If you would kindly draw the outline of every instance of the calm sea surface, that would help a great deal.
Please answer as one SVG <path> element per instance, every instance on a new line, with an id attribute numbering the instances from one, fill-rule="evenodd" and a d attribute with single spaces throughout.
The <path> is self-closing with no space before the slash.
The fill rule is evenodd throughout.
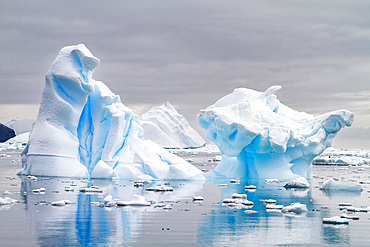
<path id="1" fill-rule="evenodd" d="M 356 213 L 360 220 L 350 220 L 350 225 L 327 225 L 322 223 L 322 218 L 340 215 L 344 212 L 339 209 L 338 203 L 351 203 L 356 207 L 370 207 L 370 182 L 370 168 L 313 166 L 314 178 L 311 182 L 311 188 L 306 190 L 288 190 L 283 187 L 285 183 L 266 183 L 258 180 L 244 181 L 235 184 L 228 181 L 156 181 L 139 188 L 133 186 L 134 182 L 123 180 L 116 182 L 105 180 L 94 180 L 88 184 L 84 180 L 65 178 L 39 178 L 35 181 L 15 175 L 21 168 L 19 152 L 13 151 L 2 152 L 8 157 L 0 157 L 0 198 L 7 196 L 20 201 L 16 204 L 0 206 L 0 246 L 303 246 L 370 246 L 370 213 Z M 319 184 L 332 177 L 342 180 L 349 180 L 365 182 L 362 186 L 364 190 L 362 193 L 328 193 L 318 189 Z M 158 203 L 145 207 L 100 207 L 92 202 L 102 203 L 104 198 L 109 194 L 121 200 L 131 200 L 133 194 L 143 195 L 149 200 L 154 200 Z M 305 204 L 309 211 L 301 215 L 284 214 L 279 211 L 270 211 L 261 203 L 265 199 L 275 199 L 278 204 L 286 206 L 291 203 L 298 202 Z M 252 208 L 233 208 L 222 205 L 222 199 L 231 197 L 232 193 L 246 193 L 249 200 L 255 202 Z M 200 168 L 209 169 L 217 163 L 210 160 L 211 156 L 199 154 L 192 157 L 188 154 Z M 166 183 L 174 188 L 174 192 L 151 192 L 144 189 Z M 104 193 L 91 194 L 78 192 L 80 188 L 89 187 L 93 185 L 98 186 Z M 76 203 L 62 207 L 51 206 L 52 201 L 69 200 Z M 245 191 L 244 186 L 252 184 L 259 187 L 254 191 Z M 31 190 L 46 188 L 45 194 L 34 194 Z M 200 195 L 205 199 L 201 202 L 194 202 L 191 197 Z M 65 191 L 65 187 L 72 187 L 74 191 Z M 163 205 L 168 205 L 171 209 L 163 209 Z M 227 187 L 220 187 L 219 184 L 227 184 Z M 7 190 L 12 194 L 2 195 Z"/>

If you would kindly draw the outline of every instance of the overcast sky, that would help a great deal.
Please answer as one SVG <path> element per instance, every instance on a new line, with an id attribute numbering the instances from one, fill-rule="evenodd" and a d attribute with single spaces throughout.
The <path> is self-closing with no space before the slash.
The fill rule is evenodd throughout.
<path id="1" fill-rule="evenodd" d="M 294 109 L 316 115 L 343 108 L 355 113 L 355 121 L 352 127 L 341 131 L 334 142 L 335 147 L 370 148 L 370 1 L 321 1 L 228 1 L 91 1 L 2 1 L 0 5 L 0 123 L 14 117 L 34 117 L 41 99 L 45 74 L 61 48 L 68 45 L 84 43 L 101 62 L 92 78 L 103 81 L 115 93 L 121 96 L 122 102 L 140 114 L 154 106 L 170 101 L 180 113 L 184 115 L 195 129 L 201 132 L 195 118 L 200 108 L 205 108 L 238 87 L 244 87 L 262 91 L 275 84 L 284 86 L 277 96 L 281 102 Z"/>

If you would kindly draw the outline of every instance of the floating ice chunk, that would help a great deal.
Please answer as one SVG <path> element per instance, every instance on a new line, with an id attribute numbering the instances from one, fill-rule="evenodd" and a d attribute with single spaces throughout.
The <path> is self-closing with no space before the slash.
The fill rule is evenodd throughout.
<path id="1" fill-rule="evenodd" d="M 37 177 L 29 175 L 25 178 L 35 181 L 37 180 Z"/>
<path id="2" fill-rule="evenodd" d="M 352 206 L 352 203 L 339 203 L 339 206 L 343 207 Z"/>
<path id="3" fill-rule="evenodd" d="M 369 210 L 369 208 L 361 208 L 349 206 L 345 208 L 347 209 L 346 210 L 350 212 L 368 212 Z"/>
<path id="4" fill-rule="evenodd" d="M 145 113 L 140 116 L 140 123 L 144 130 L 145 139 L 154 141 L 156 143 L 165 148 L 196 148 L 204 146 L 206 144 L 202 137 L 190 126 L 184 116 L 180 115 L 172 105 L 168 101 L 162 105 L 154 107 Z"/>
<path id="5" fill-rule="evenodd" d="M 279 210 L 283 209 L 284 206 L 283 205 L 279 205 L 268 203 L 270 204 L 266 204 L 266 209 L 269 210 Z"/>
<path id="6" fill-rule="evenodd" d="M 232 184 L 240 184 L 240 180 L 235 179 L 231 179 L 230 182 Z"/>
<path id="7" fill-rule="evenodd" d="M 343 214 L 339 217 L 343 218 L 355 220 L 359 220 L 359 216 L 355 215 L 351 215 Z"/>
<path id="8" fill-rule="evenodd" d="M 266 200 L 261 200 L 263 204 L 276 204 L 276 200 L 272 199 L 264 199 Z"/>
<path id="9" fill-rule="evenodd" d="M 246 210 L 242 212 L 245 212 L 243 213 L 249 214 L 253 214 L 258 212 L 254 210 Z"/>
<path id="10" fill-rule="evenodd" d="M 245 186 L 245 190 L 256 190 L 257 188 L 257 186 L 253 185 L 247 185 L 249 186 Z"/>
<path id="11" fill-rule="evenodd" d="M 308 212 L 307 206 L 298 202 L 297 203 L 293 203 L 288 206 L 282 208 L 282 211 L 283 213 L 290 212 L 297 214 L 302 214 L 300 213 Z"/>
<path id="12" fill-rule="evenodd" d="M 96 165 L 91 174 L 91 178 L 97 178 L 110 179 L 114 179 L 118 177 L 117 173 L 113 169 L 113 168 L 109 166 L 102 160 L 100 160 Z"/>
<path id="13" fill-rule="evenodd" d="M 192 199 L 193 197 L 193 201 L 202 201 L 205 199 L 201 196 L 193 196 Z"/>
<path id="14" fill-rule="evenodd" d="M 171 210 L 172 208 L 172 206 L 170 205 L 166 205 L 162 208 L 165 210 Z"/>
<path id="15" fill-rule="evenodd" d="M 283 186 L 286 188 L 309 188 L 310 186 L 310 185 L 307 180 L 307 179 L 301 176 L 297 177 L 292 180 Z"/>
<path id="16" fill-rule="evenodd" d="M 6 195 L 8 195 L 12 193 L 7 190 L 6 190 L 1 194 Z"/>
<path id="17" fill-rule="evenodd" d="M 163 192 L 172 191 L 174 190 L 173 187 L 159 185 L 153 188 L 146 188 L 146 191 Z"/>
<path id="18" fill-rule="evenodd" d="M 234 193 L 233 195 L 232 193 L 232 198 L 236 198 L 247 199 L 247 194 L 240 194 Z"/>
<path id="19" fill-rule="evenodd" d="M 326 224 L 349 224 L 349 220 L 345 218 L 342 218 L 338 216 L 334 216 L 334 217 L 327 218 L 323 218 L 323 223 Z"/>
<path id="20" fill-rule="evenodd" d="M 32 193 L 35 194 L 45 194 L 46 190 L 45 188 L 40 188 L 38 189 L 32 190 Z"/>
<path id="21" fill-rule="evenodd" d="M 0 205 L 7 205 L 17 203 L 20 201 L 11 198 L 9 197 L 1 198 L 0 196 Z"/>
<path id="22" fill-rule="evenodd" d="M 146 200 L 146 198 L 140 195 L 134 194 L 132 200 L 130 201 L 117 201 L 117 206 L 149 206 L 152 204 Z"/>
<path id="23" fill-rule="evenodd" d="M 357 192 L 361 192 L 363 191 L 362 187 L 358 184 L 351 182 L 345 182 L 335 181 L 332 179 L 328 179 L 330 180 L 327 180 L 321 185 L 320 190 L 327 190 L 338 191 Z"/>
<path id="24" fill-rule="evenodd" d="M 279 183 L 279 180 L 277 179 L 265 179 L 265 183 Z"/>
<path id="25" fill-rule="evenodd" d="M 223 204 L 227 204 L 229 206 L 240 205 L 249 206 L 253 206 L 253 202 L 251 201 L 245 200 L 247 199 L 233 198 L 226 198 L 223 200 Z"/>
<path id="26" fill-rule="evenodd" d="M 57 201 L 51 202 L 52 207 L 53 206 L 64 206 L 68 204 L 75 204 L 69 200 L 59 200 L 61 201 Z"/>
<path id="27" fill-rule="evenodd" d="M 242 88 L 235 89 L 234 92 L 220 99 L 214 104 L 200 111 L 198 115 L 198 124 L 206 130 L 206 137 L 216 144 L 224 156 L 218 168 L 216 167 L 215 172 L 210 172 L 210 175 L 235 176 L 237 169 L 241 177 L 260 178 L 292 179 L 297 175 L 305 177 L 309 176 L 311 161 L 328 147 L 339 130 L 346 126 L 351 126 L 353 119 L 353 114 L 345 110 L 334 111 L 317 117 L 302 112 L 298 112 L 280 103 L 275 94 L 282 86 L 273 86 L 263 92 Z M 236 159 L 224 159 L 225 155 Z"/>
<path id="28" fill-rule="evenodd" d="M 93 187 L 89 187 L 91 188 L 82 188 L 81 187 L 80 192 L 85 193 L 102 193 L 103 191 L 101 189 Z"/>

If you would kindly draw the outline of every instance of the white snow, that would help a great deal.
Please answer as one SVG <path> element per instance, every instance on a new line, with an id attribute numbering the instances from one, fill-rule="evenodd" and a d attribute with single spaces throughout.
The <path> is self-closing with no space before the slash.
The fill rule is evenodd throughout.
<path id="1" fill-rule="evenodd" d="M 309 181 L 308 183 L 307 179 L 301 176 L 300 176 L 298 177 L 297 177 L 290 181 L 286 184 L 285 185 L 284 187 L 287 188 L 309 188 L 310 186 Z"/>
<path id="2" fill-rule="evenodd" d="M 351 112 L 344 110 L 333 111 L 316 117 L 303 112 L 296 111 L 280 103 L 275 94 L 282 86 L 272 86 L 264 92 L 258 92 L 250 89 L 242 88 L 235 89 L 234 92 L 220 99 L 214 104 L 198 113 L 198 122 L 206 131 L 206 137 L 215 143 L 219 148 L 224 157 L 214 172 L 210 172 L 210 175 L 215 176 L 261 178 L 293 179 L 297 175 L 309 177 L 311 161 L 328 147 L 338 131 L 346 126 L 351 126 L 354 118 Z M 226 160 L 225 156 L 230 157 Z"/>
<path id="3" fill-rule="evenodd" d="M 52 176 L 67 177 L 102 178 L 114 179 L 118 178 L 178 179 L 204 180 L 203 173 L 198 169 L 177 156 L 168 152 L 157 144 L 149 140 L 145 140 L 143 130 L 140 125 L 138 116 L 122 104 L 119 96 L 114 94 L 103 82 L 95 81 L 92 77 L 93 72 L 100 62 L 82 43 L 76 46 L 64 47 L 59 53 L 45 76 L 45 85 L 42 100 L 37 118 L 29 137 L 28 143 L 22 154 L 23 169 L 19 174 L 28 175 Z"/>
<path id="4" fill-rule="evenodd" d="M 351 182 L 335 181 L 332 179 L 328 179 L 330 180 L 327 180 L 321 185 L 320 190 L 342 191 L 353 192 L 360 192 L 363 190 L 361 186 L 361 185 Z"/>
<path id="5" fill-rule="evenodd" d="M 184 116 L 180 115 L 172 105 L 168 101 L 162 105 L 154 107 L 145 113 L 140 116 L 140 123 L 144 130 L 145 139 L 154 141 L 156 143 L 165 148 L 196 148 L 204 146 L 206 144 L 202 137 L 191 127 L 187 121 Z"/>
<path id="6" fill-rule="evenodd" d="M 307 206 L 298 202 L 297 203 L 293 203 L 288 206 L 284 207 L 283 207 L 281 211 L 285 213 L 287 212 L 296 213 L 294 214 L 299 214 L 303 213 L 308 212 Z"/>
<path id="7" fill-rule="evenodd" d="M 326 224 L 349 224 L 349 220 L 345 218 L 342 218 L 338 216 L 334 216 L 334 217 L 327 218 L 323 218 L 323 223 Z"/>
<path id="8" fill-rule="evenodd" d="M 13 199 L 9 197 L 1 198 L 0 196 L 0 205 L 7 205 L 11 204 L 18 203 L 18 200 Z"/>

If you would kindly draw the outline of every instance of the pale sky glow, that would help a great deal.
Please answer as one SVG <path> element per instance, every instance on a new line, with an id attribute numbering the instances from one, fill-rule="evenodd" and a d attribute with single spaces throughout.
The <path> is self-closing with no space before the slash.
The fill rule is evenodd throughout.
<path id="1" fill-rule="evenodd" d="M 112 91 L 120 96 L 123 103 L 139 114 L 155 106 L 168 101 L 187 118 L 191 125 L 203 135 L 196 122 L 197 113 L 237 87 L 245 87 L 263 91 L 272 85 L 281 84 L 283 88 L 277 95 L 281 102 L 294 109 L 316 115 L 339 109 L 346 109 L 355 113 L 355 121 L 352 127 L 339 133 L 334 143 L 335 147 L 363 148 L 370 149 L 370 1 L 360 1 L 278 1 L 112 1 L 108 3 L 104 1 L 5 1 L 0 5 L 0 122 L 17 117 L 31 117 L 36 114 L 44 83 L 44 76 L 60 49 L 65 46 L 84 43 L 101 62 L 94 74 L 93 78 L 104 82 Z"/>

